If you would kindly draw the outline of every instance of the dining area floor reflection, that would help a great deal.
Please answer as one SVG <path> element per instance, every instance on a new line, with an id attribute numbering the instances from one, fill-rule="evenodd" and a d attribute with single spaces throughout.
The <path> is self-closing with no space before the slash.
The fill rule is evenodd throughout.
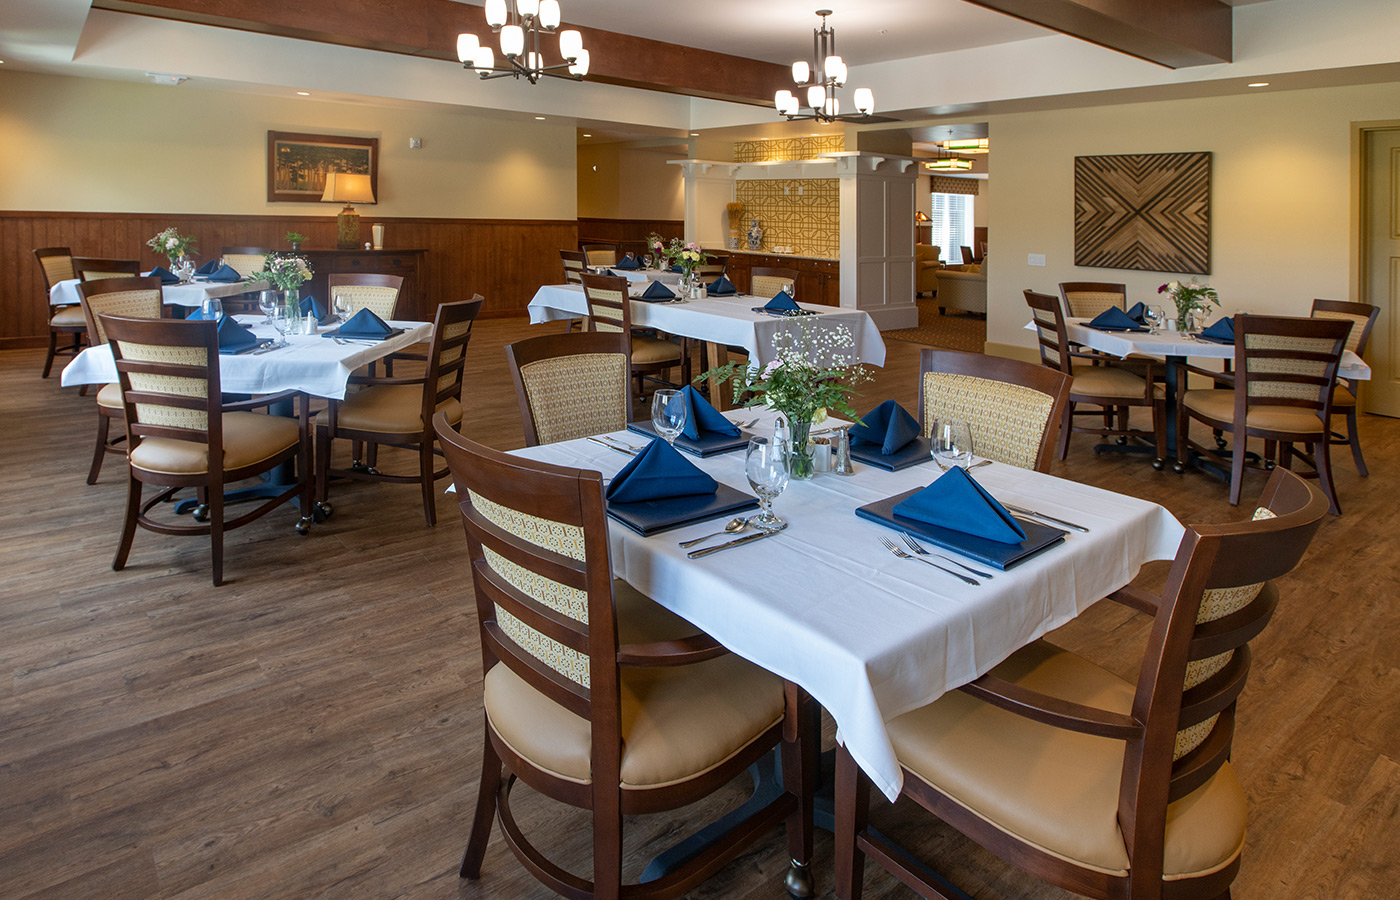
<path id="1" fill-rule="evenodd" d="M 202 542 L 137 543 L 123 572 L 109 569 L 126 493 L 120 461 L 112 458 L 95 485 L 84 483 L 91 449 L 91 399 L 36 377 L 44 350 L 0 352 L 4 410 L 17 425 L 0 436 L 7 500 L 0 518 L 0 661 L 0 881 L 14 898 L 53 896 L 100 883 L 119 897 L 300 898 L 304 897 L 539 898 L 551 896 L 493 839 L 480 881 L 458 881 L 457 868 L 470 823 L 481 751 L 480 663 L 471 580 L 457 527 L 426 527 L 419 492 L 369 483 L 337 483 L 338 512 L 301 539 L 277 522 L 257 522 L 227 537 L 241 565 L 221 589 L 209 585 Z M 1371 476 L 1339 464 L 1335 474 L 1349 514 L 1325 520 L 1269 628 L 1255 643 L 1255 669 L 1236 729 L 1236 767 L 1250 803 L 1248 842 L 1233 897 L 1391 895 L 1400 790 L 1400 716 L 1392 699 L 1400 684 L 1400 616 L 1390 581 L 1400 559 L 1393 500 L 1400 487 L 1400 420 L 1361 416 Z M 1227 522 L 1246 516 L 1265 479 L 1247 474 L 1241 508 L 1231 508 L 1214 480 L 1153 471 L 1141 458 L 1086 453 L 1094 438 L 1076 434 L 1067 462 L 1051 462 L 1050 474 L 1162 504 L 1182 522 Z M 562 326 L 497 319 L 478 322 L 468 356 L 462 433 L 501 451 L 525 446 L 504 345 Z M 915 810 L 881 801 L 872 811 L 874 824 L 918 836 L 906 846 L 978 897 L 1067 897 L 1023 875 Z M 1148 621 L 1101 602 L 1052 634 L 1055 641 L 1125 676 L 1136 669 Z M 748 787 L 742 777 L 713 798 L 628 829 L 623 868 L 633 878 L 658 851 L 738 803 Z M 777 827 L 752 852 L 722 869 L 690 896 L 778 898 L 787 861 Z M 586 872 L 592 843 L 587 813 L 560 811 L 520 788 L 514 812 L 547 837 L 562 860 Z M 889 397 L 916 409 L 920 346 L 892 340 L 884 366 L 855 402 L 862 411 Z M 812 867 L 818 897 L 832 892 L 832 837 L 818 830 Z M 908 890 L 871 867 L 865 897 L 907 897 Z M 1159 590 L 1167 565 L 1150 562 L 1135 583 Z M 384 450 L 385 464 L 412 463 L 402 451 Z M 781 494 L 774 512 L 791 515 Z"/>

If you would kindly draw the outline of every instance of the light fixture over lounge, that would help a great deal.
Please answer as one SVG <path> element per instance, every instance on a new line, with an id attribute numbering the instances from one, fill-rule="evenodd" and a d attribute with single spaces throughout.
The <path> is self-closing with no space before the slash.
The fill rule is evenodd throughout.
<path id="1" fill-rule="evenodd" d="M 956 157 L 947 157 L 924 162 L 925 168 L 930 171 L 963 171 L 970 170 L 973 165 L 972 161 Z"/>
<path id="2" fill-rule="evenodd" d="M 503 61 L 498 65 L 492 48 L 482 45 L 475 33 L 458 34 L 457 51 L 459 60 L 465 68 L 475 70 L 483 80 L 502 77 L 525 78 L 534 85 L 543 75 L 580 80 L 589 72 L 589 53 L 582 45 L 581 33 L 576 28 L 559 31 L 559 52 L 564 62 L 545 66 L 540 39 L 541 33 L 554 34 L 562 21 L 559 0 L 485 0 L 485 17 L 493 32 L 498 34 Z"/>
<path id="3" fill-rule="evenodd" d="M 807 119 L 828 123 L 866 119 L 874 110 L 873 92 L 868 88 L 857 88 L 852 95 L 856 113 L 841 114 L 836 88 L 844 86 L 848 72 L 847 66 L 836 52 L 834 30 L 826 25 L 826 18 L 833 13 L 828 9 L 815 12 L 822 18 L 821 28 L 813 31 L 814 58 L 812 62 L 798 61 L 791 64 L 793 81 L 802 92 L 801 98 L 789 90 L 781 90 L 775 93 L 776 110 L 789 121 Z M 800 113 L 804 101 L 811 113 Z"/>

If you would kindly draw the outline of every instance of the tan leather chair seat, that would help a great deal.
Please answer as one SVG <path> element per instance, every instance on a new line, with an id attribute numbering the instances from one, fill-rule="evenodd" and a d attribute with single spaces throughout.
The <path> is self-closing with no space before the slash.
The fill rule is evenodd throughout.
<path id="1" fill-rule="evenodd" d="M 632 361 L 634 365 L 641 365 L 654 364 L 680 360 L 681 356 L 680 348 L 677 344 L 654 337 L 634 336 L 632 340 Z"/>
<path id="2" fill-rule="evenodd" d="M 1125 874 L 1129 862 L 1116 815 L 1125 743 L 1071 732 L 1032 721 L 955 691 L 890 723 L 889 732 L 898 759 L 905 768 L 996 827 L 1066 859 L 1113 874 Z M 1165 841 L 1165 876 L 1170 878 L 1210 872 L 1231 862 L 1243 847 L 1246 819 L 1246 798 L 1228 761 L 1204 786 L 1168 806 Z M 995 675 L 1041 692 L 1125 714 L 1131 711 L 1135 686 L 1086 660 L 1041 640 L 1021 650 L 992 671 Z"/>
<path id="3" fill-rule="evenodd" d="M 300 436 L 299 424 L 295 419 L 243 411 L 223 413 L 224 469 L 234 470 L 260 462 L 297 444 Z M 131 465 L 147 471 L 174 474 L 197 474 L 208 472 L 207 446 L 199 443 L 163 438 L 146 438 L 128 454 Z"/>
<path id="4" fill-rule="evenodd" d="M 96 396 L 96 401 L 99 406 L 105 407 L 111 409 L 123 409 L 123 403 L 119 384 L 115 383 L 110 383 L 102 387 Z"/>
<path id="5" fill-rule="evenodd" d="M 86 328 L 86 322 L 80 306 L 64 306 L 54 311 L 50 319 L 50 325 L 61 327 L 75 327 Z"/>
<path id="6" fill-rule="evenodd" d="M 662 787 L 704 773 L 742 749 L 782 718 L 784 705 L 782 680 L 736 656 L 728 655 L 694 665 L 662 668 L 622 668 L 621 707 L 623 741 L 621 775 L 623 789 Z M 540 768 L 581 784 L 591 782 L 590 724 L 533 689 L 505 665 L 495 665 L 484 678 L 484 705 L 492 726 L 513 750 Z M 695 633 L 694 627 L 664 611 L 639 609 L 657 606 L 622 582 L 614 582 L 620 640 L 628 640 L 628 632 L 659 628 L 646 640 Z"/>
<path id="7" fill-rule="evenodd" d="M 337 422 L 339 428 L 390 433 L 421 434 L 424 428 L 421 416 L 423 385 L 373 385 L 347 396 L 338 406 Z M 462 420 L 462 406 L 455 396 L 447 401 L 439 408 L 447 414 L 449 424 L 456 425 Z M 316 426 L 328 424 L 328 415 L 324 410 L 316 417 Z"/>
<path id="8" fill-rule="evenodd" d="M 1071 393 L 1091 396 L 1120 397 L 1127 399 L 1142 398 L 1145 394 L 1145 381 L 1139 374 L 1114 366 L 1082 366 L 1074 369 Z M 1163 396 L 1161 386 L 1155 388 L 1156 396 Z"/>
<path id="9" fill-rule="evenodd" d="M 1323 422 L 1313 411 L 1297 407 L 1281 406 L 1252 406 L 1248 413 L 1246 427 L 1300 433 L 1323 433 Z M 1189 409 L 1218 421 L 1231 421 L 1234 416 L 1234 392 L 1230 390 L 1197 390 L 1187 392 L 1182 398 L 1182 403 Z"/>
<path id="10" fill-rule="evenodd" d="M 1334 410 L 1343 409 L 1356 406 L 1356 397 L 1347 387 L 1340 383 L 1337 383 L 1334 388 L 1332 403 Z"/>

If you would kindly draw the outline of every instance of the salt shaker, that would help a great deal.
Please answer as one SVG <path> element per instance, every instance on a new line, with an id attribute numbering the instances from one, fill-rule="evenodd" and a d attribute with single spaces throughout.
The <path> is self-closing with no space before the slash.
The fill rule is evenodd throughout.
<path id="1" fill-rule="evenodd" d="M 856 474 L 850 454 L 849 437 L 847 429 L 843 428 L 836 429 L 833 439 L 833 453 L 831 471 L 836 474 L 849 476 Z"/>
<path id="2" fill-rule="evenodd" d="M 306 335 L 315 334 L 317 330 L 317 326 L 316 321 L 312 313 L 308 311 L 305 315 L 301 325 L 301 333 Z"/>

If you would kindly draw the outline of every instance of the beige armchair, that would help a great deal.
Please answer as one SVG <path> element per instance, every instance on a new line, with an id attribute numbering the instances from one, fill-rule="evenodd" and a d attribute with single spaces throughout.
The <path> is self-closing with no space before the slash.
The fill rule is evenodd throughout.
<path id="1" fill-rule="evenodd" d="M 938 245 L 915 244 L 915 255 L 916 297 L 927 293 L 936 295 L 939 289 L 938 271 L 942 268 L 941 259 L 941 249 Z"/>
<path id="2" fill-rule="evenodd" d="M 937 300 L 941 313 L 950 308 L 981 314 L 985 314 L 987 310 L 987 295 L 985 266 L 963 266 L 959 269 L 945 268 L 939 271 L 938 276 L 939 289 Z"/>

